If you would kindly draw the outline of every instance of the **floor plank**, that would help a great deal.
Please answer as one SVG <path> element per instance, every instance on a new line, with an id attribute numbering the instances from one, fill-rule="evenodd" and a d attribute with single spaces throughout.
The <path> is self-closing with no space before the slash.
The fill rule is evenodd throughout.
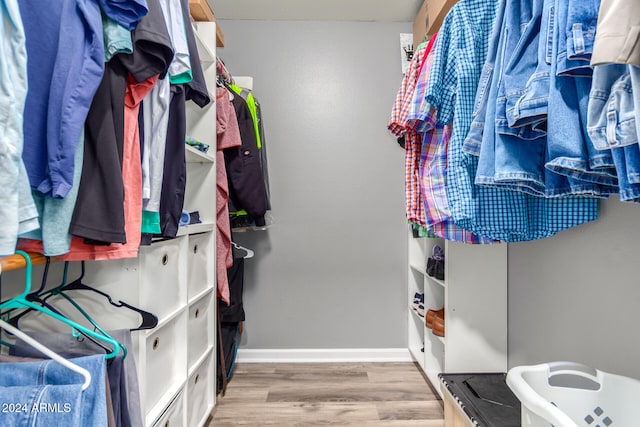
<path id="1" fill-rule="evenodd" d="M 443 408 L 440 401 L 434 400 L 432 401 L 404 402 L 389 401 L 381 402 L 376 402 L 376 406 L 378 411 L 379 420 L 442 420 L 443 412 Z"/>
<path id="2" fill-rule="evenodd" d="M 442 403 L 414 363 L 316 363 L 280 364 L 238 364 L 224 396 L 219 396 L 208 427 L 231 426 L 281 426 L 285 427 L 332 426 L 408 427 L 412 426 L 439 427 L 444 426 Z"/>
<path id="3" fill-rule="evenodd" d="M 341 386 L 337 388 L 335 383 L 307 383 L 303 388 L 299 385 L 271 386 L 267 399 L 268 402 L 356 402 L 385 401 L 421 401 L 433 399 L 433 395 L 427 387 L 419 388 L 411 387 L 401 383 L 359 383 L 341 382 Z"/>

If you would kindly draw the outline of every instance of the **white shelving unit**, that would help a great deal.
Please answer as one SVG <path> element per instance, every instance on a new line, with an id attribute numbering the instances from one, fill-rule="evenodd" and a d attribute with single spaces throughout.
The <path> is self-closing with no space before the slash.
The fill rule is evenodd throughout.
<path id="1" fill-rule="evenodd" d="M 423 293 L 425 297 L 425 310 L 445 308 L 445 337 L 438 337 L 426 326 L 424 317 L 418 316 L 416 311 L 409 307 L 408 332 L 409 352 L 423 370 L 435 389 L 441 394 L 437 374 L 445 372 L 507 372 L 507 244 L 481 245 L 468 245 L 430 238 L 413 238 L 409 231 L 408 254 L 408 297 L 410 306 L 415 293 Z M 436 244 L 445 249 L 445 280 L 438 280 L 426 274 L 426 262 Z"/>

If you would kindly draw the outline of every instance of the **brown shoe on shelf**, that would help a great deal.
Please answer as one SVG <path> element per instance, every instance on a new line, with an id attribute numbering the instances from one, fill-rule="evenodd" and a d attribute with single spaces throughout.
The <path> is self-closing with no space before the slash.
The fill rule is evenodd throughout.
<path id="1" fill-rule="evenodd" d="M 444 318 L 436 317 L 433 322 L 433 324 L 432 331 L 435 336 L 444 337 L 445 335 L 445 325 Z"/>
<path id="2" fill-rule="evenodd" d="M 440 318 L 444 319 L 444 308 L 440 308 L 442 309 L 436 310 L 429 309 L 426 314 L 425 317 L 425 321 L 427 328 L 433 328 L 433 322 L 436 317 L 440 317 Z"/>

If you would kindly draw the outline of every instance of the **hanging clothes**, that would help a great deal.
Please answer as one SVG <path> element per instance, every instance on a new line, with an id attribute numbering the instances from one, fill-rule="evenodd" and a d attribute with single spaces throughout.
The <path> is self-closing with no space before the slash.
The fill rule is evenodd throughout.
<path id="1" fill-rule="evenodd" d="M 104 69 L 104 54 L 101 13 L 97 2 L 68 0 L 57 2 L 44 2 L 27 0 L 19 2 L 21 15 L 26 35 L 28 88 L 25 110 L 25 123 L 24 130 L 25 146 L 23 156 L 32 188 L 51 197 L 64 199 L 73 186 L 74 157 L 91 101 L 100 83 Z"/>
<path id="2" fill-rule="evenodd" d="M 139 388 L 135 357 L 118 355 L 107 365 L 106 373 L 110 390 L 110 396 L 116 427 L 140 427 L 144 426 L 140 400 Z M 102 349 L 94 343 L 88 340 L 79 340 L 68 334 L 44 332 L 29 332 L 30 336 L 47 347 L 66 358 L 73 358 L 102 354 Z M 45 357 L 38 350 L 18 339 L 15 345 L 10 348 L 10 354 L 14 356 L 29 357 Z M 127 330 L 108 331 L 108 334 L 129 349 L 133 349 L 131 332 Z"/>
<path id="3" fill-rule="evenodd" d="M 476 235 L 456 225 L 452 218 L 446 193 L 447 173 L 447 152 L 452 130 L 450 125 L 442 126 L 437 123 L 436 112 L 424 99 L 435 54 L 432 49 L 438 36 L 434 35 L 430 40 L 426 50 L 426 56 L 421 67 L 418 81 L 411 102 L 405 127 L 418 134 L 422 142 L 419 163 L 419 187 L 421 192 L 426 225 L 431 233 L 446 240 L 471 244 L 492 243 L 493 240 Z"/>
<path id="4" fill-rule="evenodd" d="M 597 23 L 597 32 L 595 39 L 591 61 L 591 66 L 611 64 L 629 64 L 640 66 L 640 34 L 637 30 L 640 26 L 640 3 L 635 1 L 601 0 Z"/>
<path id="5" fill-rule="evenodd" d="M 410 106 L 410 100 L 413 95 L 418 79 L 418 73 L 421 67 L 423 60 L 426 56 L 426 45 L 421 49 L 417 49 L 404 76 L 393 107 L 390 120 L 386 128 L 396 137 L 405 136 L 405 193 L 407 221 L 423 228 L 427 228 L 419 179 L 419 168 L 421 144 L 420 137 L 416 132 L 411 130 L 407 131 L 406 125 Z"/>
<path id="6" fill-rule="evenodd" d="M 18 402 L 25 405 L 28 409 L 39 408 L 41 402 L 59 404 L 58 410 L 52 411 L 29 410 L 29 425 L 36 427 L 46 427 L 57 425 L 72 427 L 82 427 L 87 426 L 108 427 L 105 383 L 106 363 L 104 356 L 94 355 L 72 359 L 72 362 L 88 371 L 93 379 L 87 389 L 82 390 L 84 379 L 78 375 L 71 375 L 68 368 L 52 360 L 18 363 L 0 363 L 0 399 L 4 402 Z M 23 411 L 8 411 L 3 413 L 3 425 L 22 425 L 25 417 Z"/>
<path id="7" fill-rule="evenodd" d="M 259 155 L 260 167 L 260 172 L 264 181 L 264 194 L 266 207 L 266 211 L 271 210 L 270 196 L 268 174 L 268 163 L 262 118 L 261 107 L 251 91 L 232 84 L 226 86 L 235 94 L 240 96 L 245 100 L 250 113 L 253 124 L 255 134 L 257 150 Z M 234 209 L 233 216 L 233 222 L 238 225 L 262 227 L 266 225 L 266 216 L 250 217 L 244 209 Z"/>
<path id="8" fill-rule="evenodd" d="M 186 163 L 184 146 L 186 138 L 186 115 L 185 102 L 189 99 L 193 100 L 199 107 L 204 108 L 210 101 L 209 94 L 200 61 L 193 32 L 191 25 L 183 25 L 182 30 L 186 38 L 186 44 L 188 51 L 188 72 L 182 72 L 180 77 L 176 79 L 176 74 L 171 80 L 171 100 L 169 106 L 167 141 L 165 146 L 164 165 L 160 205 L 160 216 L 161 236 L 171 238 L 177 235 L 184 202 L 186 187 Z M 178 5 L 183 16 L 189 16 L 188 0 L 182 0 Z M 184 21 L 188 23 L 188 19 Z"/>
<path id="9" fill-rule="evenodd" d="M 487 56 L 488 48 L 499 49 L 498 43 L 488 43 L 492 28 L 501 28 L 502 23 L 498 22 L 494 25 L 495 18 L 515 11 L 504 9 L 505 2 L 472 0 L 457 3 L 446 17 L 436 43 L 435 56 L 425 100 L 438 111 L 438 124 L 445 125 L 452 123 L 453 133 L 448 149 L 447 195 L 453 219 L 462 228 L 491 239 L 510 242 L 536 239 L 551 236 L 557 232 L 597 219 L 597 199 L 584 197 L 548 198 L 534 196 L 523 193 L 484 186 L 475 185 L 478 157 L 462 150 L 463 143 L 470 129 L 474 129 L 482 134 L 481 150 L 491 150 L 495 145 L 496 103 L 502 69 L 501 57 L 492 52 Z"/>
<path id="10" fill-rule="evenodd" d="M 270 206 L 266 194 L 265 182 L 262 170 L 254 123 L 252 116 L 246 101 L 240 96 L 234 96 L 232 101 L 236 115 L 242 143 L 240 147 L 229 148 L 224 150 L 229 189 L 229 210 L 231 214 L 243 210 L 247 212 L 249 219 L 259 226 L 266 225 L 265 214 Z"/>
<path id="11" fill-rule="evenodd" d="M 234 147 L 240 147 L 242 144 L 236 114 L 227 89 L 218 87 L 216 91 L 216 127 L 217 139 L 216 162 L 216 225 L 217 229 L 216 238 L 216 269 L 218 297 L 228 304 L 229 300 L 229 286 L 227 274 L 227 269 L 233 265 L 231 242 L 231 232 L 229 218 L 228 201 L 229 195 L 226 168 L 224 158 L 224 150 Z"/>
<path id="12" fill-rule="evenodd" d="M 162 33 L 164 19 L 158 4 L 150 1 L 149 12 L 140 22 L 132 34 L 134 52 L 130 55 L 119 54 L 112 60 L 113 66 L 112 70 L 126 79 L 126 92 L 123 101 L 123 155 L 122 178 L 124 185 L 124 198 L 123 203 L 125 218 L 125 227 L 126 243 L 107 246 L 98 246 L 87 244 L 80 238 L 72 238 L 71 251 L 62 257 L 66 260 L 102 260 L 137 256 L 141 235 L 142 187 L 138 116 L 140 103 L 146 94 L 152 89 L 160 74 L 165 74 L 173 55 L 173 51 L 168 35 Z M 22 239 L 18 246 L 23 250 L 44 253 L 41 241 Z"/>
<path id="13" fill-rule="evenodd" d="M 0 23 L 4 36 L 0 44 L 0 54 L 3 59 L 0 65 L 0 103 L 3 107 L 0 140 L 0 150 L 3 154 L 0 158 L 0 185 L 3 189 L 2 203 L 0 203 L 0 256 L 13 254 L 19 234 L 39 228 L 37 211 L 32 196 L 25 167 L 22 158 L 24 137 L 23 128 L 23 115 L 27 91 L 27 57 L 25 35 L 17 0 L 2 0 L 0 11 Z"/>
<path id="14" fill-rule="evenodd" d="M 164 159 L 164 168 L 160 206 L 160 219 L 162 237 L 174 238 L 177 234 L 183 207 L 186 187 L 186 164 L 185 151 L 186 125 L 185 92 L 182 85 L 171 85 L 171 100 L 169 108 L 169 121 L 170 125 L 167 134 Z"/>

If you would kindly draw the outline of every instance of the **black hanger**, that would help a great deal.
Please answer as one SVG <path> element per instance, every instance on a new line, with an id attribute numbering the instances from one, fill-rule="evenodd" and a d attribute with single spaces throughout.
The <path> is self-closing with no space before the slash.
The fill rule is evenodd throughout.
<path id="1" fill-rule="evenodd" d="M 151 329 L 155 328 L 158 323 L 158 319 L 156 315 L 131 305 L 121 300 L 115 302 L 109 294 L 82 283 L 85 273 L 85 261 L 81 261 L 81 274 L 79 278 L 68 284 L 62 286 L 51 291 L 51 293 L 44 298 L 45 301 L 51 296 L 61 292 L 72 290 L 85 290 L 94 292 L 105 297 L 112 306 L 120 308 L 125 307 L 141 315 L 142 319 L 141 323 L 137 328 L 129 329 L 133 331 Z"/>
<path id="2" fill-rule="evenodd" d="M 40 288 L 36 291 L 28 294 L 25 297 L 26 300 L 32 302 L 37 303 L 57 314 L 61 316 L 65 315 L 48 303 L 46 302 L 46 298 L 44 299 L 40 297 L 40 293 L 45 289 L 47 282 L 50 264 L 50 257 L 46 257 L 46 263 L 44 269 L 43 276 Z M 33 307 L 27 309 L 8 319 L 8 323 L 18 329 L 19 329 L 19 320 L 30 312 L 34 311 Z M 81 336 L 88 339 L 102 349 L 107 354 L 111 352 L 112 350 L 99 341 L 81 331 L 78 331 Z M 66 282 L 68 270 L 69 262 L 65 260 L 63 276 L 63 284 Z M 77 339 L 81 339 L 79 335 Z"/>

